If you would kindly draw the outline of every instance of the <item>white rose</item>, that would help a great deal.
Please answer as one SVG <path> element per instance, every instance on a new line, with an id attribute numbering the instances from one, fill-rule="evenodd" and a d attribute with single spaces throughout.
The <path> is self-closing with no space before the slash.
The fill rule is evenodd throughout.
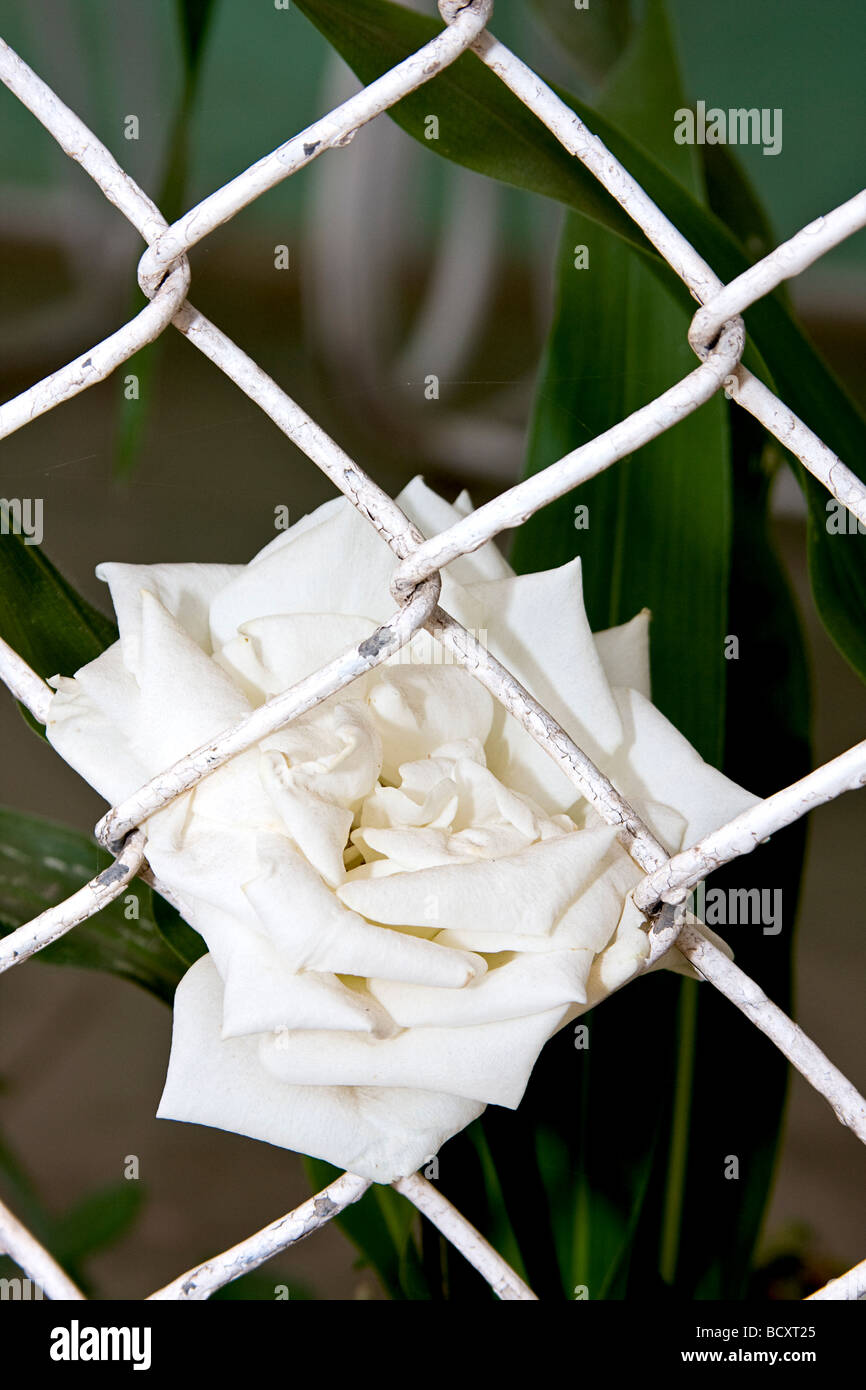
<path id="1" fill-rule="evenodd" d="M 644 920 L 628 896 L 642 873 L 562 772 L 482 686 L 421 631 L 402 653 L 218 770 L 146 822 L 148 862 L 210 949 L 187 973 L 176 994 L 171 1058 L 159 1115 L 223 1128 L 314 1155 L 382 1183 L 412 1172 L 491 1103 L 516 1108 L 544 1041 L 639 971 L 648 951 Z M 248 565 L 101 565 L 119 619 L 120 641 L 71 679 L 56 678 L 47 734 L 60 754 L 111 802 L 120 801 L 157 773 L 374 631 L 394 611 L 388 585 L 397 561 L 381 538 L 345 499 L 321 507 L 266 546 Z M 492 544 L 450 565 L 443 582 L 443 606 L 477 633 L 604 771 L 673 852 L 752 805 L 752 797 L 706 764 L 649 700 L 648 615 L 592 637 L 584 614 L 579 560 L 547 573 L 515 576 Z M 471 507 L 465 495 L 452 508 L 416 478 L 398 502 L 427 535 L 442 530 Z"/>

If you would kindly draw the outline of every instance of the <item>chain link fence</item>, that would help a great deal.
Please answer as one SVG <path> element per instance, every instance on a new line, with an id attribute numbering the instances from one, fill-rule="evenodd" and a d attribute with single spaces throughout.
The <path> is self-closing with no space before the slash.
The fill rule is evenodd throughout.
<path id="1" fill-rule="evenodd" d="M 148 244 L 137 273 L 149 304 L 104 341 L 0 407 L 0 439 L 100 381 L 172 324 L 244 391 L 321 470 L 383 537 L 399 561 L 392 583 L 394 616 L 369 639 L 269 701 L 208 745 L 192 751 L 105 815 L 96 828 L 97 839 L 115 855 L 115 863 L 69 898 L 13 932 L 0 943 L 0 971 L 21 963 L 120 895 L 136 874 L 162 889 L 147 867 L 145 820 L 237 755 L 397 653 L 422 626 L 492 693 L 548 753 L 609 826 L 646 875 L 633 895 L 646 916 L 650 947 L 645 969 L 673 946 L 778 1048 L 866 1144 L 866 1100 L 809 1038 L 701 930 L 685 906 L 691 891 L 709 872 L 745 853 L 818 805 L 866 783 L 866 740 L 779 792 L 671 858 L 630 805 L 550 715 L 479 642 L 438 604 L 443 568 L 663 433 L 720 390 L 758 420 L 866 527 L 866 487 L 792 411 L 740 363 L 746 339 L 741 312 L 866 224 L 866 190 L 813 223 L 725 285 L 606 147 L 537 75 L 488 31 L 494 0 L 440 0 L 445 26 L 430 43 L 200 202 L 169 227 L 159 210 L 86 126 L 1 39 L 0 77 Z M 700 362 L 684 379 L 613 427 L 461 519 L 437 536 L 424 538 L 390 497 L 238 346 L 190 304 L 188 251 L 248 204 L 326 151 L 349 143 L 356 131 L 467 52 L 489 67 L 625 210 L 699 302 L 688 339 Z M 317 1230 L 364 1194 L 370 1182 L 348 1172 L 298 1208 L 150 1295 L 156 1300 L 201 1300 Z M 531 1300 L 537 1297 L 470 1223 L 419 1173 L 393 1183 L 485 1277 L 500 1299 Z M 50 1299 L 81 1299 L 84 1295 L 15 1216 L 0 1204 L 0 1246 Z M 44 723 L 52 691 L 11 648 L 0 639 L 0 676 L 13 695 Z M 847 1301 L 866 1296 L 866 1259 L 811 1297 Z"/>

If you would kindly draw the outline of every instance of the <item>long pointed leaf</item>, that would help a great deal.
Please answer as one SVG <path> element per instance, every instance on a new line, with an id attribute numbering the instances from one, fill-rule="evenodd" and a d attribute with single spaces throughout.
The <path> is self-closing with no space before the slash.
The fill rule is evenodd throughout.
<path id="1" fill-rule="evenodd" d="M 59 673 L 69 674 L 97 656 L 117 638 L 117 631 L 112 622 L 83 599 L 58 571 L 39 547 L 30 545 L 20 536 L 11 534 L 0 536 L 0 634 L 44 679 Z"/>
<path id="2" fill-rule="evenodd" d="M 24 815 L 12 809 L 0 808 L 0 935 L 5 935 L 69 896 L 111 863 L 111 857 L 82 833 L 40 817 Z M 37 961 L 103 970 L 135 982 L 170 1004 L 187 964 L 166 942 L 155 925 L 150 889 L 137 879 L 126 893 L 37 954 Z"/>
<path id="3" fill-rule="evenodd" d="M 552 34 L 569 55 L 581 76 L 592 83 L 604 77 L 626 47 L 632 27 L 631 0 L 604 0 L 603 4 L 580 10 L 559 0 L 531 0 L 532 6 Z"/>
<path id="4" fill-rule="evenodd" d="M 433 1296 L 424 1272 L 413 1235 L 417 1214 L 412 1204 L 389 1187 L 374 1185 L 362 1198 L 335 1217 L 336 1222 L 363 1256 L 363 1262 L 374 1268 L 390 1298 L 397 1300 L 427 1301 Z M 322 1160 L 305 1156 L 304 1164 L 313 1191 L 322 1190 L 339 1176 L 340 1170 Z"/>
<path id="5" fill-rule="evenodd" d="M 391 118 L 429 150 L 495 178 L 563 202 L 642 249 L 655 271 L 687 305 L 694 307 L 685 288 L 592 177 L 473 54 L 466 54 L 424 87 L 390 109 Z M 746 363 L 769 377 L 784 401 L 855 471 L 866 456 L 866 421 L 788 312 L 783 295 L 776 293 L 758 302 L 745 316 L 754 349 L 747 345 Z M 808 497 L 810 574 L 817 608 L 832 640 L 858 673 L 866 679 L 866 535 L 835 535 L 827 531 L 826 494 L 820 483 L 796 469 Z M 731 231 L 642 145 L 596 109 L 565 92 L 559 93 L 572 109 L 597 134 L 725 282 L 747 269 L 751 259 Z M 337 0 L 298 0 L 299 7 L 368 83 L 434 36 L 439 24 L 385 0 L 354 0 L 350 7 Z M 425 117 L 433 110 L 440 116 L 440 139 L 432 142 L 425 139 Z"/>
<path id="6" fill-rule="evenodd" d="M 760 432 L 738 417 L 737 474 L 731 478 L 724 403 L 718 399 L 689 420 L 691 436 L 681 426 L 531 519 L 519 534 L 514 558 L 522 569 L 560 562 L 582 553 L 588 611 L 596 628 L 625 620 L 644 605 L 652 608 L 653 698 L 709 759 L 720 766 L 725 742 L 725 686 L 736 677 L 734 715 L 728 712 L 727 737 L 735 752 L 732 774 L 747 784 L 771 783 L 781 760 L 794 776 L 803 755 L 802 653 L 783 583 L 766 542 L 766 479 L 739 456 Z M 572 1278 L 595 1298 L 674 1283 L 684 1296 L 736 1296 L 742 1288 L 766 1196 L 786 1070 L 726 1015 L 726 1003 L 689 983 L 647 981 L 627 999 L 609 1001 L 589 1023 L 591 1043 L 580 1069 L 581 1118 L 570 1140 L 576 1173 Z M 560 299 L 538 391 L 530 449 L 530 470 L 599 432 L 632 408 L 636 394 L 661 390 L 663 364 L 675 359 L 683 312 L 627 246 L 573 215 L 566 222 L 559 272 Z M 642 33 L 604 100 L 623 122 L 641 121 L 642 135 L 663 148 L 664 127 L 654 123 L 653 106 L 667 110 L 676 93 L 676 69 L 660 5 L 652 4 Z M 688 1214 L 722 1133 L 741 1156 L 744 1180 L 728 1189 L 696 1231 Z M 763 1108 L 749 1107 L 749 1118 L 718 1076 L 720 1033 L 755 1053 Z M 776 766 L 744 732 L 744 693 L 756 684 L 775 691 Z M 790 935 L 786 934 L 771 956 L 774 997 L 786 997 Z M 757 856 L 743 887 L 778 883 L 781 863 Z M 724 637 L 734 631 L 748 644 L 748 673 L 724 660 Z M 649 1077 L 628 1064 L 633 1037 L 651 1039 L 653 1066 Z M 761 666 L 755 624 L 773 630 L 773 676 Z M 610 1131 L 610 1095 L 635 1124 L 625 1136 Z M 590 270 L 573 269 L 574 244 L 590 246 Z M 588 505 L 589 529 L 576 532 L 571 518 L 575 506 Z M 796 900 L 796 873 L 784 890 L 789 927 Z M 700 192 L 699 171 L 680 162 L 679 176 Z M 559 1209 L 568 1209 L 568 1192 L 560 1183 Z M 750 749 L 748 763 L 737 759 L 742 747 Z M 726 1063 L 740 1055 L 725 1045 Z"/>

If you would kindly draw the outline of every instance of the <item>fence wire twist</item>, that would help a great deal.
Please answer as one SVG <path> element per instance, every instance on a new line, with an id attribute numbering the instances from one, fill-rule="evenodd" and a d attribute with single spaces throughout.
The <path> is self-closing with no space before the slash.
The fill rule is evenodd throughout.
<path id="1" fill-rule="evenodd" d="M 487 30 L 494 0 L 439 0 L 445 27 L 427 45 L 200 202 L 170 226 L 100 140 L 0 38 L 0 78 L 148 243 L 137 272 L 149 305 L 107 339 L 0 407 L 0 439 L 102 380 L 172 323 L 275 422 L 372 524 L 400 560 L 392 581 L 395 613 L 361 649 L 353 648 L 158 775 L 99 821 L 96 838 L 116 856 L 114 864 L 67 899 L 0 941 L 0 971 L 24 961 L 121 894 L 136 873 L 164 891 L 147 866 L 144 821 L 233 757 L 390 657 L 423 626 L 513 714 L 592 805 L 646 874 L 634 894 L 647 919 L 651 964 L 672 945 L 761 1030 L 829 1103 L 839 1119 L 866 1144 L 866 1099 L 749 977 L 703 935 L 683 905 L 690 890 L 712 870 L 750 851 L 774 832 L 844 792 L 866 784 L 866 740 L 671 858 L 600 770 L 524 687 L 439 605 L 440 570 L 656 437 L 696 409 L 720 389 L 762 424 L 866 527 L 866 485 L 740 361 L 746 340 L 741 312 L 866 224 L 866 191 L 809 225 L 726 286 L 606 147 L 541 79 Z M 389 496 L 245 352 L 189 303 L 189 250 L 238 211 L 329 149 L 347 144 L 356 131 L 469 51 L 485 64 L 595 177 L 634 221 L 699 302 L 688 336 L 700 364 L 676 385 L 610 429 L 429 539 L 424 537 Z M 348 1172 L 298 1208 L 150 1295 L 154 1300 L 200 1300 L 319 1229 L 365 1193 L 370 1182 Z M 531 1300 L 537 1297 L 469 1222 L 426 1180 L 417 1174 L 393 1183 L 484 1276 L 501 1300 Z M 1 1203 L 0 1246 L 51 1299 L 84 1298 L 50 1254 Z M 44 723 L 52 691 L 1 638 L 0 680 Z M 852 1300 L 866 1296 L 865 1260 L 811 1297 Z"/>

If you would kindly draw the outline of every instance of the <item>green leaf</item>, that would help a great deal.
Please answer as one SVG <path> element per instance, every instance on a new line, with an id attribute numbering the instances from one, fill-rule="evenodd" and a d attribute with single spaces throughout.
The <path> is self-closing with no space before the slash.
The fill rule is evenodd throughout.
<path id="1" fill-rule="evenodd" d="M 199 70 L 205 47 L 205 43 L 216 6 L 215 0 L 177 0 L 177 6 L 187 70 L 195 73 Z"/>
<path id="2" fill-rule="evenodd" d="M 363 1262 L 375 1270 L 390 1298 L 397 1300 L 427 1300 L 432 1294 L 413 1234 L 417 1224 L 417 1213 L 413 1205 L 390 1187 L 374 1184 L 359 1201 L 348 1207 L 333 1219 L 362 1254 Z M 341 1170 L 321 1160 L 304 1155 L 304 1164 L 313 1192 L 322 1191 L 340 1176 Z"/>
<path id="3" fill-rule="evenodd" d="M 680 1039 L 676 1029 L 676 981 L 661 978 L 641 983 L 651 986 L 638 997 L 619 996 L 580 1021 L 588 1028 L 588 1047 L 575 1053 L 572 1065 L 576 1070 L 575 1115 L 568 1135 L 575 1158 L 571 1171 L 571 1185 L 560 1189 L 559 1199 L 570 1241 L 567 1283 L 571 1290 L 585 1287 L 593 1300 L 625 1298 L 638 1252 L 636 1234 L 647 1211 L 651 1181 L 662 1168 L 670 1126 L 670 1086 L 675 1070 Z M 660 1081 L 649 1085 L 645 1075 L 639 1078 L 634 1067 L 634 1037 L 646 1037 Z"/>
<path id="4" fill-rule="evenodd" d="M 506 183 L 549 197 L 583 213 L 639 248 L 682 302 L 695 310 L 689 293 L 621 207 L 487 66 L 468 52 L 419 89 L 389 108 L 388 115 L 413 138 L 438 155 Z M 582 121 L 600 138 L 707 259 L 718 260 L 717 272 L 727 279 L 747 267 L 748 260 L 733 234 L 639 142 L 599 109 L 549 83 Z M 350 10 L 339 0 L 298 0 L 298 6 L 350 65 L 362 81 L 368 84 L 441 32 L 441 23 L 386 0 L 355 0 Z M 433 97 L 440 118 L 439 137 L 434 143 L 425 138 L 425 122 Z M 672 119 L 666 157 L 677 158 L 684 148 L 674 145 Z"/>
<path id="5" fill-rule="evenodd" d="M 730 539 L 731 486 L 725 402 L 718 397 L 633 455 L 542 510 L 527 522 L 517 536 L 512 559 L 518 570 L 559 564 L 581 554 L 586 608 L 594 630 L 627 621 L 644 607 L 651 609 L 652 678 L 656 701 L 708 760 L 721 760 L 724 711 L 722 679 Z M 573 213 L 566 218 L 559 260 L 557 314 L 542 365 L 531 429 L 527 471 L 532 473 L 615 424 L 643 401 L 663 391 L 687 369 L 686 315 L 628 249 Z M 589 246 L 590 270 L 574 269 L 574 247 Z M 683 633 L 688 633 L 690 679 L 681 679 Z M 647 334 L 652 336 L 653 352 L 646 352 Z"/>
<path id="6" fill-rule="evenodd" d="M 118 638 L 114 624 L 82 598 L 38 547 L 26 545 L 20 536 L 11 534 L 0 537 L 0 634 L 44 679 L 58 673 L 70 674 L 97 657 Z M 184 968 L 207 950 L 202 940 L 172 907 L 138 880 L 128 891 L 139 899 L 139 921 L 125 917 L 125 895 L 40 954 L 43 960 L 109 971 L 131 979 L 170 1003 Z M 0 920 L 7 933 L 71 894 L 112 861 L 110 857 L 83 834 L 51 821 L 0 808 Z M 28 713 L 28 722 L 41 733 L 40 728 Z"/>
<path id="7" fill-rule="evenodd" d="M 672 139 L 671 112 L 685 102 L 674 39 L 664 3 L 660 0 L 647 0 L 645 18 L 633 35 L 632 40 L 620 54 L 597 105 L 598 113 L 632 139 L 693 197 L 703 204 L 705 200 L 698 147 L 676 144 Z"/>
<path id="8" fill-rule="evenodd" d="M 525 1126 L 518 1129 L 508 1124 L 509 1114 L 498 1107 L 489 1107 L 478 1122 L 470 1127 L 468 1134 L 478 1153 L 485 1185 L 488 1217 L 487 1235 L 494 1247 L 541 1298 L 557 1292 L 551 1276 L 556 1267 L 552 1219 L 531 1132 Z M 452 1160 L 449 1152 L 447 1159 L 449 1166 Z"/>
<path id="9" fill-rule="evenodd" d="M 724 997 L 704 986 L 699 991 L 691 1117 L 690 1160 L 683 1196 L 685 1214 L 675 1277 L 678 1293 L 685 1298 L 744 1298 L 748 1273 L 771 1185 L 789 1071 L 784 1058 Z M 728 662 L 725 773 L 763 797 L 804 775 L 810 768 L 808 672 L 798 615 L 769 533 L 769 494 L 774 450 L 763 448 L 762 430 L 744 412 L 734 411 L 734 540 L 731 574 L 729 631 L 739 639 L 739 658 Z M 790 1013 L 794 931 L 807 829 L 802 821 L 777 834 L 756 854 L 744 857 L 710 879 L 707 887 L 766 894 L 773 907 L 781 906 L 781 932 L 765 935 L 760 923 L 719 929 L 734 949 L 738 964 L 784 1009 Z M 738 1155 L 741 1170 L 736 1182 L 724 1176 L 724 1155 Z M 701 1222 L 688 1219 L 700 1200 Z"/>
<path id="10" fill-rule="evenodd" d="M 631 0 L 607 0 L 580 10 L 562 0 L 532 0 L 532 7 L 557 41 L 568 54 L 581 77 L 592 83 L 604 77 L 627 45 L 632 29 Z"/>
<path id="11" fill-rule="evenodd" d="M 726 403 L 719 395 L 656 440 L 531 517 L 517 535 L 512 559 L 518 569 L 557 565 L 581 554 L 587 612 L 594 630 L 625 622 L 643 608 L 650 608 L 653 699 L 709 761 L 721 762 L 724 724 L 723 640 L 726 632 L 731 524 L 731 481 Z M 576 213 L 566 217 L 559 258 L 555 318 L 542 362 L 530 434 L 527 473 L 533 473 L 604 431 L 687 374 L 693 360 L 686 341 L 689 316 L 624 243 Z M 691 149 L 667 143 L 653 110 L 682 100 L 675 57 L 662 6 L 652 3 L 645 22 L 605 94 L 604 104 L 641 129 L 674 163 L 681 178 L 700 192 L 700 175 Z M 690 680 L 681 678 L 683 633 L 688 633 Z M 575 249 L 588 247 L 589 269 L 575 267 Z"/>
<path id="12" fill-rule="evenodd" d="M 752 261 L 760 259 L 772 250 L 776 241 L 769 219 L 736 153 L 729 145 L 704 145 L 699 147 L 704 181 L 710 206 L 733 233 Z M 782 296 L 787 294 L 784 283 L 779 292 Z"/>
<path id="13" fill-rule="evenodd" d="M 651 647 L 654 700 L 710 762 L 721 764 L 724 736 L 724 651 L 731 552 L 731 466 L 726 402 L 718 396 L 664 435 L 535 515 L 519 531 L 512 558 L 518 570 L 548 567 L 581 554 L 587 612 L 594 630 L 617 625 L 645 607 L 652 612 Z M 586 1286 L 591 1298 L 621 1296 L 631 1274 L 633 1247 L 654 1174 L 675 1158 L 667 1134 L 682 1137 L 667 1200 L 663 1184 L 655 1208 L 673 1212 L 672 1242 L 677 1249 L 683 1168 L 688 1158 L 688 1036 L 681 1031 L 678 982 L 644 980 L 628 999 L 608 1001 L 588 1023 L 590 1047 L 573 1053 L 577 1115 L 562 1135 L 572 1156 L 571 1180 L 556 1190 L 556 1206 L 573 1235 L 563 1271 L 566 1287 Z M 557 307 L 539 378 L 526 471 L 531 473 L 616 423 L 691 370 L 686 337 L 690 314 L 626 243 L 574 212 L 566 217 L 557 275 Z M 666 123 L 668 111 L 682 101 L 676 58 L 663 6 L 652 2 L 640 30 L 615 71 L 603 99 L 605 112 L 640 130 L 645 143 L 667 159 L 683 184 L 702 194 L 701 172 L 693 150 L 672 145 Z M 651 1079 L 629 1067 L 628 1050 L 634 1037 L 652 1037 L 654 1064 Z M 610 1095 L 615 1094 L 627 1120 L 622 1133 L 611 1133 Z M 575 250 L 588 246 L 589 268 L 576 269 Z M 557 1126 L 555 1110 L 539 1118 L 548 1132 Z M 688 679 L 683 679 L 684 633 L 688 644 Z M 659 1237 L 650 1237 L 653 1266 Z"/>
<path id="14" fill-rule="evenodd" d="M 598 183 L 506 88 L 497 77 L 471 54 L 466 54 L 431 81 L 390 108 L 389 115 L 414 138 L 424 141 L 425 117 L 434 109 L 441 118 L 435 152 L 466 167 L 578 206 L 637 245 L 647 246 L 641 232 Z M 353 0 L 351 7 L 339 0 L 298 0 L 298 6 L 353 68 L 363 82 L 369 83 L 430 40 L 442 27 L 441 23 L 383 0 Z"/>
<path id="15" fill-rule="evenodd" d="M 157 892 L 152 892 L 151 901 L 154 922 L 161 937 L 186 966 L 190 966 L 203 955 L 207 954 L 207 946 L 201 935 L 184 920 L 180 913 Z"/>
<path id="16" fill-rule="evenodd" d="M 687 1079 L 687 1160 L 681 1167 L 678 1197 L 679 1229 L 673 1233 L 668 1220 L 659 1225 L 654 1212 L 664 1206 L 667 1219 L 674 1215 L 670 1179 L 656 1171 L 635 1242 L 627 1296 L 674 1290 L 679 1299 L 739 1299 L 746 1296 L 750 1266 L 771 1186 L 788 1076 L 786 1061 L 721 994 L 701 985 L 694 1022 L 689 1031 L 692 1061 Z M 738 659 L 729 661 L 725 773 L 764 796 L 810 768 L 808 683 L 801 632 L 788 584 L 769 537 L 768 494 L 772 469 L 759 427 L 740 412 L 734 412 L 734 537 L 730 597 L 730 628 L 740 642 Z M 767 894 L 774 910 L 781 905 L 781 932 L 765 935 L 759 922 L 719 927 L 742 966 L 783 1009 L 790 1010 L 792 949 L 806 829 L 801 821 L 778 834 L 756 854 L 738 860 L 711 878 L 707 891 Z M 726 1158 L 737 1156 L 740 1172 L 735 1182 L 725 1173 Z M 663 1279 L 654 1285 L 657 1247 Z"/>
<path id="17" fill-rule="evenodd" d="M 694 1041 L 696 1072 L 690 1100 L 691 1159 L 682 1198 L 687 1213 L 701 1200 L 702 1222 L 683 1221 L 674 1277 L 678 1290 L 687 1298 L 740 1298 L 747 1294 L 747 1275 L 767 1203 L 781 1131 L 788 1072 L 784 1059 L 721 995 L 702 989 Z M 769 520 L 769 486 L 780 464 L 780 450 L 747 413 L 732 409 L 734 515 L 729 612 L 730 631 L 740 640 L 738 658 L 727 662 L 727 714 L 725 772 L 763 797 L 811 769 L 809 684 L 803 636 L 788 581 L 775 550 Z M 726 930 L 739 963 L 781 1007 L 790 1013 L 794 934 L 807 827 L 802 821 L 775 835 L 760 853 L 738 861 L 711 880 L 710 887 L 781 895 L 782 931 L 766 936 L 758 925 Z M 757 255 L 773 243 L 766 218 L 736 159 L 727 151 L 721 160 L 715 157 L 722 147 L 705 147 L 710 202 L 733 211 L 739 236 Z M 725 1177 L 718 1155 L 735 1154 L 742 1159 L 737 1183 Z M 749 1085 L 732 1094 L 731 1075 L 748 1074 Z"/>
<path id="18" fill-rule="evenodd" d="M 56 569 L 39 547 L 26 544 L 19 535 L 0 535 L 0 635 L 45 679 L 59 673 L 70 674 L 97 656 L 117 639 L 117 631 L 113 623 L 84 600 Z"/>
<path id="19" fill-rule="evenodd" d="M 144 1200 L 144 1191 L 139 1181 L 121 1181 L 90 1194 L 63 1216 L 55 1220 L 50 1252 L 65 1269 L 77 1268 L 86 1257 L 119 1241 L 128 1233 L 140 1215 Z"/>
<path id="20" fill-rule="evenodd" d="M 8 808 L 0 808 L 0 935 L 4 935 L 70 896 L 112 861 L 111 857 L 82 833 L 43 818 L 24 814 Z M 126 893 L 38 953 L 37 959 L 49 963 L 107 971 L 130 980 L 169 1003 L 187 966 L 166 943 L 155 923 L 150 888 L 136 879 Z M 138 917 L 127 917 L 127 911 L 138 911 Z"/>
<path id="21" fill-rule="evenodd" d="M 673 430 L 530 519 L 518 534 L 513 559 L 519 569 L 546 567 L 582 555 L 587 609 L 594 629 L 622 622 L 644 607 L 652 609 L 651 645 L 654 700 L 708 759 L 720 767 L 726 743 L 734 750 L 729 773 L 757 791 L 769 791 L 796 775 L 804 754 L 803 648 L 767 534 L 767 481 L 751 454 L 762 430 L 735 410 L 737 449 L 731 456 L 726 403 L 718 397 Z M 572 1248 L 558 1235 L 559 1258 L 568 1286 L 587 1285 L 594 1299 L 672 1285 L 682 1297 L 740 1296 L 767 1193 L 786 1070 L 771 1049 L 757 1048 L 721 997 L 672 978 L 645 980 L 622 998 L 610 1000 L 589 1020 L 590 1048 L 576 1054 L 578 1115 L 570 1130 L 557 1121 L 553 1104 L 537 1113 L 548 1147 L 571 1155 L 571 1166 L 547 1162 L 548 1175 L 560 1172 L 550 1200 L 555 1211 L 571 1214 Z M 608 427 L 668 384 L 664 372 L 689 370 L 681 349 L 688 316 L 641 259 L 608 232 L 573 214 L 567 217 L 558 275 L 558 304 L 540 378 L 530 439 L 528 471 L 533 471 Z M 650 4 L 645 23 L 604 95 L 604 111 L 631 125 L 698 195 L 703 187 L 693 151 L 666 145 L 666 130 L 655 114 L 680 103 L 676 62 L 662 4 Z M 744 1180 L 719 1200 L 697 1229 L 685 1218 L 722 1144 L 741 1156 Z M 762 1107 L 750 1106 L 748 1124 L 741 1122 L 742 1104 L 720 1077 L 719 1037 L 724 1037 L 723 1066 L 736 1068 L 738 1056 L 756 1058 Z M 756 719 L 745 694 L 757 685 L 773 700 L 774 752 L 756 746 Z M 764 887 L 780 883 L 781 862 L 762 855 L 736 876 L 737 885 Z M 765 977 L 781 1002 L 786 998 L 790 936 L 773 951 Z M 652 1046 L 653 1076 L 635 1070 L 629 1059 L 636 1036 Z M 724 637 L 732 632 L 748 645 L 748 668 L 724 660 Z M 789 928 L 793 917 L 799 856 L 792 856 L 784 896 Z M 589 271 L 574 269 L 574 246 L 590 246 Z M 575 531 L 575 505 L 589 508 L 589 529 Z M 620 1132 L 611 1121 L 610 1095 L 628 1120 Z M 741 198 L 741 225 L 754 221 L 747 197 Z M 733 710 L 726 710 L 726 687 L 735 681 Z M 758 632 L 773 633 L 769 653 Z"/>
<path id="22" fill-rule="evenodd" d="M 472 53 L 464 55 L 420 90 L 389 109 L 392 118 L 427 149 L 487 175 L 565 203 L 642 250 L 653 269 L 688 308 L 695 309 L 687 290 L 590 174 L 555 139 Z M 848 465 L 856 467 L 866 454 L 866 421 L 791 316 L 779 292 L 758 302 L 745 316 L 750 338 L 744 361 L 772 384 L 781 397 Z M 808 496 L 810 521 L 809 542 L 810 574 L 817 608 L 831 638 L 858 673 L 866 679 L 866 535 L 838 536 L 827 533 L 826 490 L 798 468 L 796 473 Z M 631 138 L 604 114 L 562 90 L 561 97 L 618 158 L 724 282 L 746 270 L 751 261 L 733 233 L 643 146 L 642 138 Z M 442 25 L 383 0 L 355 0 L 350 9 L 337 0 L 298 0 L 298 5 L 367 84 L 431 38 Z M 424 118 L 433 105 L 440 116 L 440 139 L 431 143 L 424 138 Z M 668 154 L 676 150 L 671 137 Z"/>

